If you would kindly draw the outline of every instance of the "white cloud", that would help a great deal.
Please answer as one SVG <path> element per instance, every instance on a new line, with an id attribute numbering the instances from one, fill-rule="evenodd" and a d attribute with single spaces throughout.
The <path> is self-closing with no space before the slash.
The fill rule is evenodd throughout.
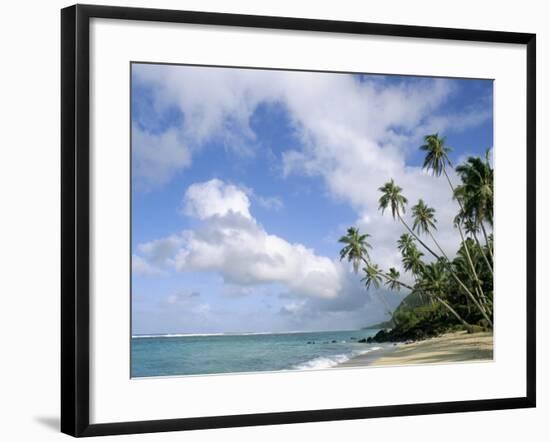
<path id="1" fill-rule="evenodd" d="M 185 168 L 191 164 L 191 155 L 189 150 L 183 142 L 177 129 L 171 128 L 160 134 L 154 134 L 148 133 L 137 126 L 133 124 L 132 131 L 132 156 L 133 174 L 136 180 L 143 188 L 148 189 L 164 184 L 170 180 L 178 170 Z"/>
<path id="2" fill-rule="evenodd" d="M 140 256 L 134 254 L 132 257 L 132 273 L 142 276 L 157 276 L 165 274 L 162 270 L 149 263 L 147 260 Z"/>
<path id="3" fill-rule="evenodd" d="M 211 310 L 211 306 L 207 303 L 200 300 L 200 293 L 193 291 L 192 292 L 186 291 L 181 291 L 170 295 L 165 300 L 165 304 L 171 308 L 177 308 L 178 310 L 183 311 L 188 315 L 207 317 Z"/>
<path id="4" fill-rule="evenodd" d="M 215 216 L 224 216 L 230 213 L 239 214 L 246 218 L 250 219 L 251 217 L 249 210 L 250 202 L 246 194 L 235 186 L 231 184 L 226 184 L 217 178 L 206 182 L 193 184 L 187 190 L 184 197 L 184 213 L 189 216 L 195 217 L 202 220 Z"/>
<path id="5" fill-rule="evenodd" d="M 275 196 L 271 197 L 267 197 L 259 195 L 254 194 L 253 197 L 256 202 L 264 209 L 277 211 L 281 210 L 284 206 L 284 204 L 281 198 Z"/>
<path id="6" fill-rule="evenodd" d="M 191 304 L 195 304 L 200 296 L 200 293 L 195 291 L 191 292 L 185 291 L 180 291 L 170 295 L 166 298 L 166 302 L 171 305 L 177 305 L 175 304 L 187 306 Z"/>
<path id="7" fill-rule="evenodd" d="M 422 136 L 429 132 L 437 131 L 460 130 L 477 125 L 489 118 L 489 112 L 481 108 L 473 108 L 468 112 L 453 115 L 443 114 L 437 110 L 455 91 L 449 81 L 437 79 L 420 79 L 388 84 L 374 77 L 361 81 L 354 76 L 343 74 L 225 69 L 177 66 L 136 65 L 133 70 L 136 80 L 155 87 L 155 108 L 166 109 L 175 106 L 184 114 L 184 123 L 181 129 L 182 136 L 189 143 L 196 146 L 213 139 L 224 139 L 228 148 L 238 152 L 251 150 L 249 143 L 254 143 L 255 135 L 250 124 L 251 117 L 261 103 L 280 103 L 287 110 L 295 135 L 302 144 L 301 148 L 284 152 L 282 167 L 285 176 L 294 173 L 322 176 L 331 194 L 352 204 L 360 216 L 376 216 L 377 188 L 392 176 L 409 194 L 413 202 L 419 194 L 431 196 L 434 206 L 450 198 L 443 185 L 438 186 L 417 167 L 406 167 L 406 154 L 420 144 Z M 258 204 L 269 203 L 258 198 Z"/>
<path id="8" fill-rule="evenodd" d="M 316 254 L 313 250 L 300 244 L 291 243 L 280 237 L 267 233 L 264 229 L 250 214 L 248 210 L 250 203 L 245 190 L 218 180 L 212 180 L 207 182 L 194 184 L 190 186 L 186 193 L 186 213 L 203 221 L 195 230 L 186 230 L 176 235 L 139 245 L 137 249 L 154 262 L 173 267 L 179 271 L 212 271 L 221 274 L 227 283 L 241 285 L 248 285 L 278 283 L 284 284 L 290 292 L 299 295 L 330 298 L 337 296 L 340 290 L 342 275 L 345 269 L 339 262 Z"/>
<path id="9" fill-rule="evenodd" d="M 138 245 L 137 249 L 147 260 L 149 262 L 156 266 L 160 266 L 165 265 L 178 250 L 182 243 L 182 239 L 177 235 L 171 235 L 171 236 L 159 239 L 144 243 Z"/>

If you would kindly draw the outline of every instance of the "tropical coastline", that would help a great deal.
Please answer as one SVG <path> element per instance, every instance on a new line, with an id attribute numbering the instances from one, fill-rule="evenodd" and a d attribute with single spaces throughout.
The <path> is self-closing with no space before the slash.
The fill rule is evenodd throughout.
<path id="1" fill-rule="evenodd" d="M 132 222 L 131 377 L 177 376 L 324 369 L 333 367 L 457 362 L 491 360 L 494 313 L 493 80 L 422 78 L 368 74 L 343 74 L 134 63 L 132 67 Z M 463 118 L 473 112 L 475 123 L 464 125 Z"/>
<path id="2" fill-rule="evenodd" d="M 420 341 L 407 343 L 396 343 L 391 347 L 387 347 L 376 352 L 356 356 L 338 365 L 337 368 L 348 367 L 383 366 L 464 362 L 489 361 L 493 360 L 493 334 L 489 332 L 474 333 L 470 334 L 464 331 L 449 333 L 440 336 Z"/>

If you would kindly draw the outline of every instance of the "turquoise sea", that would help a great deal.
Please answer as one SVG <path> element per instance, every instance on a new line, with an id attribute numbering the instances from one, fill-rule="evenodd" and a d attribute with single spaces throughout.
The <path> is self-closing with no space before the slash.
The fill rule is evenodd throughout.
<path id="1" fill-rule="evenodd" d="M 203 334 L 138 335 L 131 338 L 131 365 L 132 377 L 139 377 L 236 373 L 266 371 L 320 369 L 333 367 L 355 356 L 380 349 L 380 344 L 365 344 L 356 341 L 375 335 L 378 330 L 358 330 L 352 331 L 302 332 L 278 333 Z"/>

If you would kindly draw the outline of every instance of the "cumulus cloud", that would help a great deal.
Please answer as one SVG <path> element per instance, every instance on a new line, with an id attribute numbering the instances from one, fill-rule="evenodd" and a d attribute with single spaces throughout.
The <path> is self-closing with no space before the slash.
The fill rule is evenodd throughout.
<path id="1" fill-rule="evenodd" d="M 172 235 L 167 237 L 140 244 L 138 245 L 137 249 L 144 258 L 137 256 L 137 258 L 146 259 L 148 263 L 152 263 L 152 265 L 157 266 L 166 265 L 178 250 L 181 247 L 182 241 L 181 237 L 177 235 Z"/>
<path id="2" fill-rule="evenodd" d="M 284 206 L 284 204 L 281 198 L 276 196 L 271 197 L 267 197 L 255 194 L 253 194 L 253 197 L 258 204 L 264 209 L 277 211 L 281 210 Z"/>
<path id="3" fill-rule="evenodd" d="M 368 141 L 359 148 L 373 160 L 385 165 L 389 162 L 402 166 L 403 159 L 390 141 L 403 143 L 405 139 L 397 132 L 410 132 L 436 110 L 452 92 L 449 81 L 427 79 L 387 85 L 375 80 L 359 80 L 352 75 L 319 73 L 225 69 L 179 66 L 158 66 L 149 64 L 133 66 L 134 81 L 154 87 L 154 107 L 160 111 L 176 107 L 184 116 L 182 125 L 178 127 L 181 137 L 196 151 L 207 142 L 215 140 L 236 153 L 253 155 L 256 136 L 251 126 L 251 118 L 260 104 L 279 103 L 287 110 L 297 137 L 307 145 L 321 143 L 319 154 L 329 145 L 342 149 L 342 155 L 358 147 L 352 141 L 358 137 Z M 327 155 L 318 156 L 316 166 L 310 161 L 303 166 L 318 171 L 318 167 L 331 161 L 330 152 L 323 152 Z M 284 165 L 288 169 L 290 159 L 300 159 L 299 152 L 288 152 Z M 430 125 L 443 127 L 443 118 Z"/>
<path id="4" fill-rule="evenodd" d="M 185 194 L 186 214 L 202 221 L 196 229 L 184 231 L 175 235 L 139 245 L 137 249 L 154 262 L 172 267 L 179 271 L 213 271 L 221 274 L 228 284 L 247 285 L 278 283 L 285 285 L 290 292 L 298 295 L 331 298 L 336 296 L 340 293 L 342 276 L 345 269 L 340 263 L 329 258 L 317 255 L 315 251 L 298 243 L 291 243 L 276 235 L 269 234 L 249 213 L 250 200 L 244 190 L 216 179 L 201 183 L 197 183 L 190 186 Z"/>
<path id="5" fill-rule="evenodd" d="M 197 316 L 208 316 L 211 310 L 211 306 L 207 303 L 200 300 L 200 293 L 193 291 L 190 292 L 183 290 L 168 296 L 165 300 L 166 305 L 171 308 L 176 308 L 180 310 L 184 310 L 186 314 L 189 314 Z"/>
<path id="6" fill-rule="evenodd" d="M 183 142 L 178 130 L 171 128 L 160 134 L 154 134 L 146 132 L 138 126 L 134 124 L 132 128 L 132 158 L 133 174 L 135 178 L 135 182 L 139 183 L 142 188 L 149 189 L 164 184 L 170 180 L 176 172 L 190 165 L 191 161 L 191 155 L 189 150 Z"/>
<path id="7" fill-rule="evenodd" d="M 192 184 L 187 190 L 184 199 L 184 213 L 189 216 L 203 220 L 215 216 L 224 216 L 231 213 L 238 214 L 250 220 L 251 216 L 249 210 L 250 202 L 247 196 L 242 190 L 231 184 L 226 184 L 218 179 L 213 179 L 203 183 Z"/>
<path id="8" fill-rule="evenodd" d="M 179 291 L 179 292 L 170 295 L 166 298 L 167 304 L 182 304 L 186 305 L 190 303 L 194 303 L 200 297 L 200 293 L 195 291 Z"/>
<path id="9" fill-rule="evenodd" d="M 144 276 L 157 276 L 165 274 L 163 271 L 150 263 L 142 257 L 134 254 L 132 257 L 132 272 L 137 275 Z"/>

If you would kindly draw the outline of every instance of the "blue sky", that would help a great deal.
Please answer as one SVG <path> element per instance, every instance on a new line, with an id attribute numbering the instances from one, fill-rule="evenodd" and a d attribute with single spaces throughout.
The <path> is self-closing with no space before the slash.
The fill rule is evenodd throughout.
<path id="1" fill-rule="evenodd" d="M 444 182 L 426 175 L 421 169 L 422 157 L 418 150 L 423 135 L 435 132 L 443 133 L 453 150 L 451 157 L 455 164 L 469 155 L 480 155 L 493 146 L 492 113 L 492 80 L 459 80 L 393 76 L 295 72 L 203 67 L 133 64 L 132 69 L 132 172 L 133 333 L 190 333 L 354 329 L 385 318 L 383 295 L 394 306 L 405 294 L 366 292 L 347 264 L 338 262 L 338 239 L 353 224 L 373 235 L 373 258 L 384 267 L 400 265 L 394 245 L 402 229 L 377 210 L 377 188 L 393 177 L 411 201 L 422 197 L 438 210 L 440 242 L 452 253 L 458 239 L 450 221 L 456 210 Z"/>

